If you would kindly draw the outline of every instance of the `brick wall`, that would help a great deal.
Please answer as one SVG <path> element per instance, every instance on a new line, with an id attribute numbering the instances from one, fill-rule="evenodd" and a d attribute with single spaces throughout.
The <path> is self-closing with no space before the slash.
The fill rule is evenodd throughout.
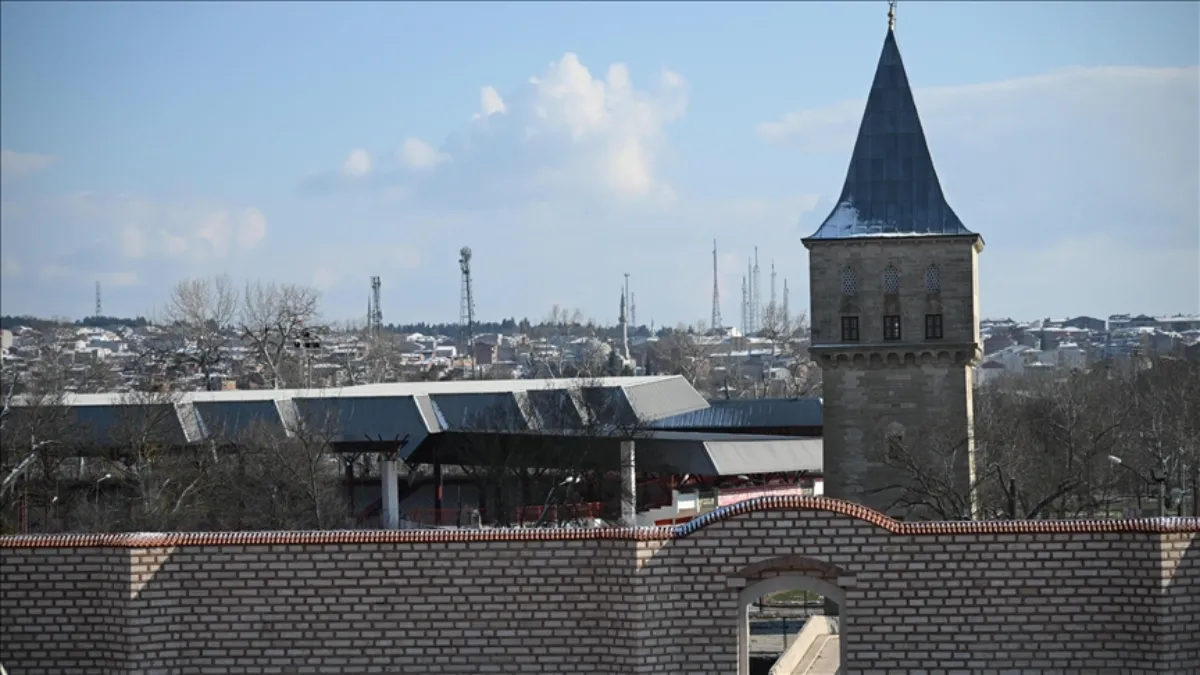
<path id="1" fill-rule="evenodd" d="M 1200 520 L 1046 523 L 902 524 L 845 502 L 809 497 L 778 497 L 737 504 L 675 529 L 493 532 L 384 532 L 0 537 L 0 661 L 13 673 L 200 673 L 204 672 L 439 673 L 736 673 L 738 597 L 741 589 L 778 575 L 821 579 L 843 588 L 847 602 L 842 610 L 848 674 L 1018 669 L 1026 673 L 1116 668 L 1121 672 L 1200 673 Z"/>

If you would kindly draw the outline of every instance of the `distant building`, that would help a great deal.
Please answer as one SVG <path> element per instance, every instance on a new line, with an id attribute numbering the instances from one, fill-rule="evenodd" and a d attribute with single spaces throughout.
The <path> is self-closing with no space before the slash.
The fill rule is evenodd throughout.
<path id="1" fill-rule="evenodd" d="M 1106 331 L 1107 327 L 1105 320 L 1084 316 L 1079 316 L 1062 322 L 1064 327 L 1075 328 L 1098 332 Z"/>
<path id="2" fill-rule="evenodd" d="M 1157 325 L 1161 330 L 1180 333 L 1192 331 L 1200 331 L 1200 315 L 1174 315 L 1176 316 L 1158 317 L 1156 319 Z"/>
<path id="3" fill-rule="evenodd" d="M 478 341 L 473 344 L 473 357 L 476 365 L 491 365 L 497 361 L 498 345 L 495 343 L 490 343 Z"/>
<path id="4" fill-rule="evenodd" d="M 1108 331 L 1114 331 L 1121 330 L 1129 327 L 1132 317 L 1128 314 L 1113 314 L 1108 319 Z"/>

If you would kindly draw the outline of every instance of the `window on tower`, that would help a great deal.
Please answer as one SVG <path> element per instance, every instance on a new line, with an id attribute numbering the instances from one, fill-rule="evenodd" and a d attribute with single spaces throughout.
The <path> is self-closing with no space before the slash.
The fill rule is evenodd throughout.
<path id="1" fill-rule="evenodd" d="M 843 295 L 850 296 L 856 296 L 858 289 L 858 282 L 856 274 L 850 267 L 845 267 L 841 273 L 841 285 Z"/>
<path id="2" fill-rule="evenodd" d="M 855 342 L 859 341 L 859 318 L 856 316 L 843 316 L 841 319 L 842 342 Z"/>
<path id="3" fill-rule="evenodd" d="M 925 338 L 929 340 L 943 339 L 943 314 L 927 314 L 925 318 Z"/>
<path id="4" fill-rule="evenodd" d="M 894 266 L 889 264 L 884 271 L 883 277 L 885 294 L 891 295 L 895 295 L 899 293 L 899 288 L 900 278 L 899 271 Z"/>
<path id="5" fill-rule="evenodd" d="M 884 315 L 884 341 L 897 341 L 901 339 L 901 319 L 899 315 Z"/>
<path id="6" fill-rule="evenodd" d="M 940 276 L 940 270 L 936 265 L 932 264 L 926 269 L 925 280 L 926 289 L 928 293 L 938 293 L 941 291 Z"/>

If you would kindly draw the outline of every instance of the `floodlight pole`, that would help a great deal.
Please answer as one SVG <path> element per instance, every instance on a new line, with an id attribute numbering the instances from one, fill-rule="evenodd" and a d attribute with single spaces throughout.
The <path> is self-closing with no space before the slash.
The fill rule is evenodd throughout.
<path id="1" fill-rule="evenodd" d="M 636 461 L 635 444 L 633 440 L 624 440 L 620 442 L 621 515 L 622 525 L 626 527 L 636 527 Z"/>

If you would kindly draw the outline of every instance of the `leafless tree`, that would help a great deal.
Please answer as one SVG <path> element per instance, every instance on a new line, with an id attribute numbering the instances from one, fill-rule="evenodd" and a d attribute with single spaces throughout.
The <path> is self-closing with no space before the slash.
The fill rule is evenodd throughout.
<path id="1" fill-rule="evenodd" d="M 7 368 L 0 372 L 0 485 L 0 533 L 16 532 L 22 522 L 28 527 L 30 510 L 51 501 L 52 488 L 64 459 L 63 445 L 70 439 L 71 422 L 61 404 L 65 394 L 60 369 L 52 367 L 22 375 Z"/>
<path id="2" fill-rule="evenodd" d="M 660 374 L 670 374 L 681 375 L 694 387 L 702 391 L 708 390 L 711 373 L 711 357 L 719 349 L 719 343 L 702 339 L 703 331 L 698 328 L 681 325 L 661 336 L 654 346 L 653 354 L 656 365 L 656 371 Z"/>
<path id="3" fill-rule="evenodd" d="M 308 325 L 315 321 L 318 315 L 319 293 L 313 289 L 297 285 L 256 282 L 246 286 L 238 322 L 240 335 L 251 347 L 273 388 L 282 388 L 291 384 L 286 378 L 286 357 L 295 350 L 294 344 Z"/>
<path id="4" fill-rule="evenodd" d="M 233 435 L 218 450 L 222 460 L 213 470 L 208 499 L 213 528 L 225 530 L 256 530 L 341 529 L 348 525 L 347 504 L 340 490 L 339 460 L 331 450 L 338 429 L 333 415 L 318 414 L 314 417 L 302 417 L 285 428 L 272 427 L 260 420 Z"/>
<path id="5" fill-rule="evenodd" d="M 524 513 L 524 520 L 545 524 L 583 517 L 575 508 L 563 504 L 602 503 L 606 507 L 597 515 L 611 523 L 619 520 L 621 499 L 626 496 L 619 478 L 619 443 L 644 438 L 649 428 L 612 388 L 603 387 L 598 379 L 578 378 L 567 388 L 534 390 L 516 395 L 514 405 L 506 400 L 472 418 L 470 426 L 484 433 L 471 435 L 462 448 L 463 469 L 474 478 L 486 502 L 488 515 L 499 524 L 509 524 L 516 513 Z M 651 466 L 652 459 L 639 459 L 644 469 Z"/>
<path id="6" fill-rule="evenodd" d="M 102 456 L 107 468 L 102 485 L 98 483 L 95 490 L 96 512 L 111 529 L 171 531 L 203 528 L 204 506 L 203 494 L 209 469 L 220 460 L 210 449 L 189 444 L 176 407 L 180 395 L 170 392 L 136 392 L 122 395 L 113 407 L 114 420 L 107 430 L 95 430 L 106 435 L 97 439 L 109 448 Z"/>
<path id="7" fill-rule="evenodd" d="M 1124 497 L 1149 493 L 1156 468 L 1166 477 L 1165 486 L 1174 494 L 1187 494 L 1196 478 L 1196 448 L 1200 446 L 1200 427 L 1194 420 L 1200 401 L 1197 364 L 1177 360 L 1157 359 L 1144 369 L 1104 368 L 1087 372 L 1055 371 L 1007 378 L 975 391 L 975 480 L 970 486 L 952 481 L 950 468 L 960 461 L 968 440 L 936 428 L 908 431 L 902 443 L 890 443 L 884 452 L 897 480 L 885 488 L 898 491 L 897 505 L 920 507 L 936 518 L 962 517 L 964 506 L 973 502 L 980 507 L 980 518 L 1048 518 L 1105 517 L 1119 514 L 1112 507 Z"/>

